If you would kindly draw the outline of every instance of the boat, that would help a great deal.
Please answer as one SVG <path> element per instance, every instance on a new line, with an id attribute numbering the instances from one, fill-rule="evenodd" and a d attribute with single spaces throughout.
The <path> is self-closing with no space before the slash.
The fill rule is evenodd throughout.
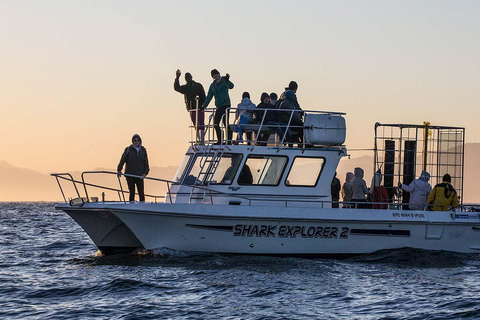
<path id="1" fill-rule="evenodd" d="M 475 206 L 463 204 L 464 128 L 435 126 L 426 122 L 420 125 L 375 123 L 374 171 L 383 170 L 384 184 L 389 196 L 388 201 L 377 204 L 371 202 L 366 209 L 362 203 L 331 201 L 331 183 L 341 159 L 349 156 L 345 143 L 346 133 L 346 114 L 338 112 L 318 111 L 303 111 L 304 122 L 302 126 L 288 124 L 266 125 L 261 118 L 258 124 L 246 124 L 242 130 L 255 132 L 255 139 L 246 143 L 226 139 L 228 131 L 240 126 L 234 119 L 235 108 L 230 108 L 226 114 L 226 125 L 222 125 L 222 141 L 215 145 L 213 123 L 214 109 L 206 109 L 205 139 L 199 142 L 196 133 L 199 128 L 192 128 L 192 140 L 173 180 L 150 177 L 144 178 L 153 183 L 164 184 L 166 192 L 160 195 L 147 195 L 147 202 L 126 202 L 123 178 L 117 177 L 117 172 L 103 171 L 86 171 L 77 179 L 68 173 L 53 173 L 65 200 L 54 207 L 69 214 L 88 235 L 103 254 L 139 249 L 231 254 L 317 257 L 359 255 L 387 249 L 410 248 L 468 253 L 480 253 L 480 217 Z M 423 168 L 432 174 L 431 184 L 441 183 L 442 174 L 449 172 L 460 197 L 460 206 L 443 211 L 430 211 L 428 206 L 423 210 L 408 210 L 408 197 L 397 189 L 398 182 L 410 183 Z M 118 179 L 118 187 L 106 186 L 86 181 L 86 177 L 92 175 Z M 303 133 L 303 142 L 287 141 L 287 136 L 296 132 Z M 111 200 L 106 199 L 105 192 L 115 193 L 118 198 Z M 66 194 L 65 183 L 71 185 L 72 197 Z M 276 140 L 258 139 L 269 135 Z"/>

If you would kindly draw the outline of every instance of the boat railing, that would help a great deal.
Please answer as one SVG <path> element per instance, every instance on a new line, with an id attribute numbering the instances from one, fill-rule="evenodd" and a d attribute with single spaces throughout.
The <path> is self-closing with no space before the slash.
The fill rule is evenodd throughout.
<path id="1" fill-rule="evenodd" d="M 137 175 L 124 174 L 120 174 L 116 172 L 104 171 L 86 171 L 81 173 L 81 180 L 75 180 L 70 173 L 53 173 L 50 175 L 55 177 L 65 202 L 68 202 L 74 199 L 70 197 L 68 201 L 64 191 L 64 189 L 60 181 L 67 181 L 72 183 L 76 195 L 76 199 L 80 199 L 80 202 L 89 202 L 98 201 L 98 197 L 90 197 L 89 192 L 87 187 L 91 187 L 101 189 L 107 191 L 112 191 L 118 193 L 118 200 L 126 203 L 125 193 L 129 193 L 129 191 L 124 189 L 120 179 L 121 176 L 136 178 L 141 178 L 147 180 L 157 181 L 166 183 L 168 191 L 173 182 L 168 180 L 156 178 L 136 176 Z M 85 177 L 86 174 L 108 174 L 117 176 L 119 186 L 118 188 L 86 182 Z M 161 195 L 145 194 L 145 197 L 152 198 L 156 203 L 158 199 L 165 199 L 165 195 Z M 82 196 L 77 185 L 81 186 L 84 192 L 84 196 Z M 167 196 L 172 193 L 167 192 Z M 105 199 L 101 200 L 105 202 Z"/>
<path id="2" fill-rule="evenodd" d="M 237 144 L 240 142 L 233 138 L 234 130 L 239 130 L 243 133 L 255 133 L 255 137 L 251 140 L 245 140 L 242 142 L 255 146 L 262 146 L 268 143 L 280 148 L 290 146 L 294 143 L 303 148 L 312 146 L 312 144 L 305 141 L 305 139 L 298 141 L 289 141 L 287 138 L 292 132 L 301 136 L 305 137 L 305 130 L 321 129 L 324 130 L 345 130 L 345 128 L 339 128 L 317 127 L 313 125 L 305 125 L 302 120 L 302 125 L 293 123 L 294 115 L 298 113 L 305 117 L 309 114 L 315 114 L 335 116 L 342 116 L 346 113 L 339 112 L 310 110 L 301 110 L 277 109 L 272 106 L 272 108 L 266 109 L 246 109 L 249 113 L 263 114 L 261 119 L 255 118 L 255 121 L 251 123 L 239 123 L 239 118 L 236 114 L 238 110 L 246 111 L 244 109 L 231 107 L 222 115 L 220 123 L 221 135 L 220 139 L 221 144 Z M 196 112 L 197 118 L 196 125 L 190 125 L 193 134 L 190 142 L 192 145 L 213 144 L 217 142 L 215 138 L 215 126 L 214 121 L 216 108 L 207 108 L 203 110 L 204 112 L 205 121 L 204 126 L 198 126 L 198 112 Z M 287 123 L 276 121 L 272 122 L 266 122 L 266 118 L 267 112 L 273 112 L 277 115 L 280 113 L 287 113 L 289 119 Z M 275 134 L 276 137 L 275 142 L 263 141 L 258 139 L 262 137 L 262 134 Z M 198 131 L 203 131 L 203 134 L 199 135 Z M 233 137 L 229 139 L 229 133 Z M 195 109 L 189 112 L 195 112 Z"/>
<path id="3" fill-rule="evenodd" d="M 90 197 L 89 194 L 88 187 L 99 188 L 97 189 L 112 191 L 118 193 L 118 200 L 121 202 L 128 203 L 124 195 L 130 192 L 124 189 L 120 179 L 122 176 L 142 179 L 165 183 L 167 187 L 166 195 L 154 195 L 145 193 L 145 198 L 153 198 L 156 204 L 157 199 L 166 199 L 168 203 L 173 203 L 173 196 L 177 195 L 171 192 L 171 185 L 177 185 L 180 183 L 159 178 L 147 177 L 101 170 L 99 171 L 86 171 L 81 173 L 81 180 L 75 180 L 70 173 L 52 173 L 51 176 L 55 177 L 63 198 L 66 203 L 71 203 L 97 202 L 99 197 Z M 119 187 L 118 188 L 86 182 L 84 177 L 88 174 L 104 174 L 113 175 L 117 177 Z M 227 196 L 250 201 L 252 199 L 216 190 L 206 187 L 195 185 L 186 185 L 188 186 L 202 191 L 204 195 L 209 193 L 210 203 L 213 204 L 213 195 L 215 194 Z M 60 181 L 66 181 L 71 182 L 75 191 L 76 198 L 67 198 L 65 194 L 64 189 Z M 80 185 L 84 192 L 84 196 L 82 196 L 77 185 Z M 102 202 L 106 201 L 102 196 Z M 194 198 L 195 194 L 190 196 Z"/>

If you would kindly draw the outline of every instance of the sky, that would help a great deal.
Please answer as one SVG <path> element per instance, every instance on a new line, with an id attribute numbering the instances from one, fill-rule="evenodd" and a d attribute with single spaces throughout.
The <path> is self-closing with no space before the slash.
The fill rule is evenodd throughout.
<path id="1" fill-rule="evenodd" d="M 292 79 L 300 85 L 297 94 L 302 109 L 346 112 L 347 147 L 354 149 L 372 148 L 374 122 L 420 124 L 427 120 L 433 124 L 466 127 L 466 142 L 480 142 L 479 118 L 480 112 L 480 1 L 382 1 L 210 1 L 87 1 L 58 1 L 0 0 L 0 135 L 7 140 L 0 152 L 0 159 L 13 165 L 46 173 L 116 167 L 124 148 L 130 144 L 133 133 L 141 134 L 152 166 L 178 166 L 192 136 L 188 128 L 190 121 L 181 95 L 172 89 L 176 71 L 189 72 L 207 89 L 211 81 L 210 70 L 216 67 L 222 74 L 229 73 L 235 86 L 230 95 L 233 105 L 239 104 L 243 91 L 250 92 L 253 102 L 259 103 L 261 92 L 282 92 Z"/>

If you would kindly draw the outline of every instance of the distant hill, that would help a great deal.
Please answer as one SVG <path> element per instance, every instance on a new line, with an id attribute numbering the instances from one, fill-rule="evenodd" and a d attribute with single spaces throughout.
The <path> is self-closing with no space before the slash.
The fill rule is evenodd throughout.
<path id="1" fill-rule="evenodd" d="M 55 178 L 48 175 L 33 170 L 16 167 L 9 163 L 0 160 L 0 201 L 63 201 L 63 198 Z M 118 188 L 118 181 L 115 175 L 110 176 L 89 174 L 91 175 L 85 175 L 85 181 L 89 183 L 107 185 L 113 188 Z M 173 178 L 177 169 L 178 168 L 170 166 L 168 167 L 152 167 L 149 176 L 169 180 Z M 146 184 L 146 192 L 151 194 L 162 195 L 166 192 L 166 184 L 148 181 Z M 61 181 L 66 197 L 75 197 L 75 191 L 72 185 L 62 180 Z M 88 187 L 89 195 L 101 197 L 101 192 L 92 187 Z M 75 180 L 81 180 L 81 171 L 72 171 L 71 173 Z M 107 200 L 118 199 L 118 193 L 108 193 Z M 116 171 L 115 169 L 95 168 L 94 170 Z M 124 190 L 127 190 L 125 181 L 122 179 Z M 83 190 L 79 190 L 82 195 L 84 194 Z"/>
<path id="2" fill-rule="evenodd" d="M 0 160 L 0 201 L 64 201 L 54 178 L 48 175 L 33 170 L 17 167 L 7 162 Z M 464 203 L 480 203 L 480 143 L 470 143 L 465 146 Z M 369 187 L 373 171 L 373 156 L 363 156 L 342 159 L 337 170 L 340 181 L 344 182 L 346 172 L 351 171 L 356 167 L 362 167 L 365 171 L 365 179 Z M 115 175 L 110 176 L 89 174 L 84 177 L 87 183 L 107 185 L 113 188 L 118 188 L 118 180 Z M 171 180 L 175 174 L 177 168 L 173 166 L 167 167 L 152 167 L 149 176 L 167 180 Z M 146 181 L 146 194 L 165 195 L 166 188 L 165 183 Z M 61 182 L 67 197 L 75 197 L 75 191 L 71 185 Z M 90 196 L 101 197 L 101 190 L 89 186 L 88 191 Z M 106 192 L 106 200 L 118 199 L 118 192 Z M 80 180 L 81 171 L 71 172 L 75 179 Z M 94 170 L 116 171 L 114 169 L 96 168 Z M 126 183 L 121 179 L 124 190 L 126 190 Z"/>

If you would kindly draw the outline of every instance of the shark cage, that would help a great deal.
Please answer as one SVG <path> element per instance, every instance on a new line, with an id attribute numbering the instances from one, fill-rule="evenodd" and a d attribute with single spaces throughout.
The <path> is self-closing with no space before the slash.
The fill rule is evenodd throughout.
<path id="1" fill-rule="evenodd" d="M 432 126 L 429 122 L 425 122 L 421 125 L 397 124 L 381 124 L 377 122 L 375 126 L 374 169 L 383 172 L 384 184 L 389 196 L 390 202 L 401 204 L 408 204 L 410 194 L 406 192 L 401 192 L 398 183 L 409 184 L 421 174 L 422 170 L 426 170 L 431 176 L 429 183 L 433 186 L 442 182 L 443 175 L 447 173 L 452 177 L 452 184 L 459 196 L 459 203 L 463 204 L 464 151 L 465 129 L 460 127 Z"/>

